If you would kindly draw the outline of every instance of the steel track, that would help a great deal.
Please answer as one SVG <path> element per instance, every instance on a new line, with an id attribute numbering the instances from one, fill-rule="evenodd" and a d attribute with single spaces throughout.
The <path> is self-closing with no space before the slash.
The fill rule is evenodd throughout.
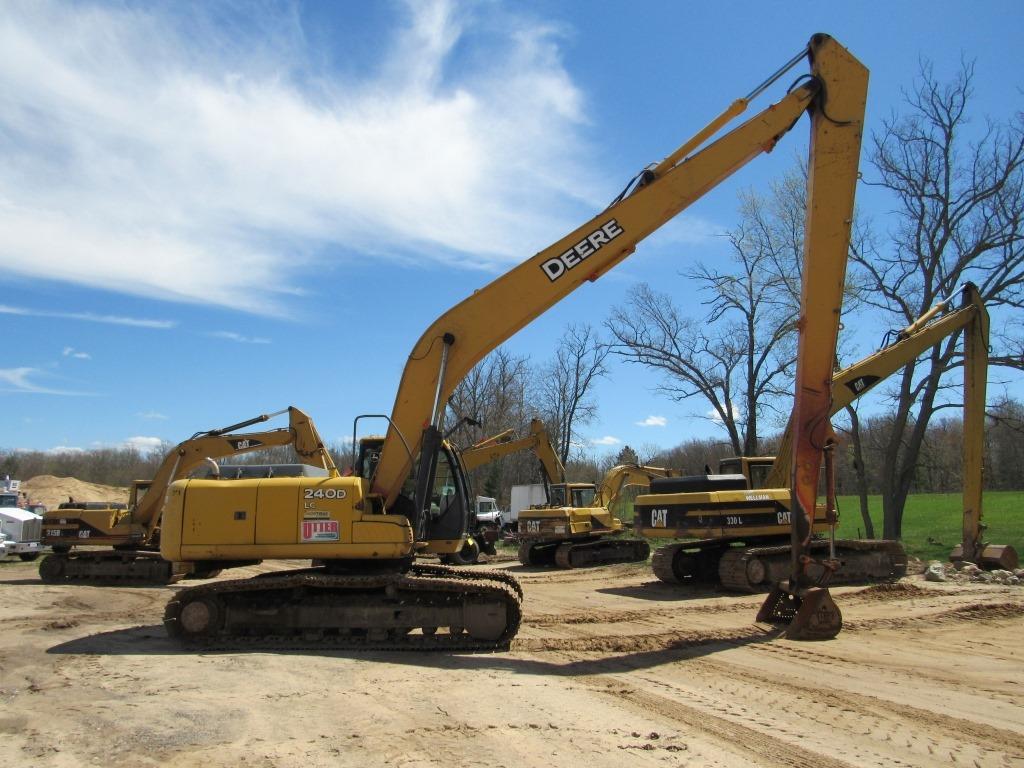
<path id="1" fill-rule="evenodd" d="M 495 651 L 507 649 L 522 620 L 521 601 L 507 574 L 457 573 L 453 579 L 439 566 L 414 566 L 414 576 L 394 574 L 359 576 L 302 573 L 264 574 L 262 578 L 218 582 L 182 589 L 166 606 L 164 622 L 167 633 L 191 650 L 260 650 L 444 651 L 449 652 Z M 390 607 L 429 610 L 439 602 L 485 600 L 505 606 L 506 625 L 497 640 L 479 640 L 466 633 L 404 634 L 391 627 L 364 627 L 353 630 L 340 630 L 336 628 L 276 627 L 269 631 L 247 629 L 237 635 L 224 628 L 202 636 L 187 635 L 180 625 L 181 610 L 186 603 L 203 598 L 213 599 L 223 606 L 225 597 L 232 600 L 234 610 L 245 609 L 244 598 L 239 602 L 238 595 L 249 595 L 251 609 L 269 594 L 279 595 L 289 591 L 293 599 L 301 599 L 301 595 L 315 594 L 317 598 L 336 601 L 331 610 L 345 611 L 344 593 L 358 594 L 364 601 L 369 595 Z"/>

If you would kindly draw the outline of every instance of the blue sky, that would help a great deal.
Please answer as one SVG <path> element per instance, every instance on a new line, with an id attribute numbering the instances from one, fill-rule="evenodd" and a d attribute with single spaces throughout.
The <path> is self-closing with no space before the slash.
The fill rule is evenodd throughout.
<path id="1" fill-rule="evenodd" d="M 411 345 L 438 314 L 513 265 L 544 247 L 603 207 L 641 167 L 659 159 L 796 53 L 815 31 L 829 32 L 870 67 L 869 129 L 897 109 L 924 56 L 942 79 L 955 75 L 962 56 L 976 61 L 976 115 L 1004 119 L 1020 107 L 1021 54 L 1005 33 L 1022 27 L 1024 8 L 1019 2 L 956 3 L 680 2 L 63 3 L 14 1 L 0 4 L 0 290 L 2 448 L 49 449 L 177 442 L 188 435 L 294 404 L 311 413 L 328 441 L 344 439 L 359 413 L 388 412 Z M 738 191 L 763 190 L 805 151 L 805 129 L 798 127 L 770 157 L 760 158 L 652 237 L 625 263 L 561 303 L 510 341 L 511 351 L 544 361 L 567 322 L 600 322 L 634 283 L 648 281 L 694 307 L 699 298 L 678 272 L 697 261 L 713 262 L 726 252 L 718 234 L 735 223 Z M 616 362 L 598 390 L 600 416 L 584 433 L 597 452 L 716 434 L 702 402 L 673 403 L 656 396 L 657 376 Z M 851 319 L 873 343 L 884 329 L 868 318 Z M 886 204 L 861 192 L 860 203 L 882 214 Z"/>

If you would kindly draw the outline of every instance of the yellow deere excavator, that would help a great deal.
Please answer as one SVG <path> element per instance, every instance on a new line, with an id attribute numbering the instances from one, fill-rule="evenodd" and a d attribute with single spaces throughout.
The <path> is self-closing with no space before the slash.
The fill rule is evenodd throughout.
<path id="1" fill-rule="evenodd" d="M 324 565 L 181 589 L 165 609 L 167 632 L 195 646 L 269 644 L 412 649 L 491 649 L 508 646 L 521 617 L 518 586 L 511 577 L 413 563 L 417 552 L 454 553 L 463 546 L 471 493 L 457 451 L 442 437 L 446 401 L 468 371 L 489 352 L 585 282 L 595 280 L 634 251 L 638 243 L 757 155 L 772 149 L 806 110 L 812 117 L 812 159 L 808 209 L 810 254 L 803 272 L 812 296 L 827 295 L 822 311 L 809 313 L 805 327 L 814 328 L 823 317 L 826 326 L 812 334 L 816 346 L 834 355 L 838 307 L 816 273 L 819 225 L 825 239 L 847 247 L 867 78 L 866 70 L 828 35 L 815 35 L 802 51 L 746 98 L 742 98 L 662 161 L 637 175 L 607 209 L 450 309 L 428 328 L 409 355 L 383 441 L 363 442 L 349 477 L 242 480 L 179 480 L 172 484 L 163 514 L 161 554 L 170 561 L 226 563 L 256 559 L 312 558 Z M 700 149 L 754 97 L 806 58 L 812 71 L 781 100 Z M 801 380 L 828 388 L 831 365 Z M 804 601 L 806 591 L 799 579 L 790 593 L 792 601 Z M 817 596 L 810 602 L 815 611 L 824 604 Z"/>
<path id="2" fill-rule="evenodd" d="M 644 540 L 621 538 L 626 527 L 610 510 L 627 486 L 648 486 L 652 479 L 670 477 L 679 474 L 675 470 L 633 464 L 617 465 L 607 472 L 598 487 L 591 483 L 556 483 L 549 484 L 547 504 L 520 511 L 518 529 L 520 542 L 518 557 L 523 566 L 552 565 L 564 568 L 646 561 L 650 553 L 649 544 Z"/>
<path id="3" fill-rule="evenodd" d="M 790 469 L 791 423 L 782 439 L 778 457 L 740 457 L 721 460 L 718 475 L 700 475 L 652 483 L 651 494 L 636 499 L 636 529 L 647 538 L 682 538 L 690 541 L 658 547 L 651 562 L 657 578 L 670 583 L 717 583 L 733 591 L 752 592 L 778 581 L 789 567 L 790 491 L 784 486 Z M 955 296 L 939 303 L 896 335 L 895 342 L 834 374 L 831 417 L 943 339 L 964 330 L 966 380 L 982 382 L 969 387 L 965 403 L 965 441 L 978 440 L 983 428 L 987 348 L 988 315 L 975 285 L 968 283 L 959 291 L 960 305 L 954 306 Z M 906 554 L 900 542 L 880 540 L 836 540 L 820 538 L 812 546 L 832 553 L 842 564 L 831 577 L 832 584 L 898 577 L 906 573 Z M 981 543 L 981 450 L 965 452 L 964 543 L 955 549 L 950 559 L 961 559 L 968 549 L 971 561 L 1002 568 L 1015 568 L 1018 559 L 1012 547 Z M 832 534 L 836 520 L 823 505 L 815 508 L 814 534 Z"/>
<path id="4" fill-rule="evenodd" d="M 47 583 L 71 581 L 105 584 L 142 583 L 168 583 L 184 576 L 204 578 L 214 575 L 221 567 L 208 561 L 197 567 L 190 563 L 165 561 L 159 554 L 160 514 L 169 485 L 205 463 L 216 465 L 212 458 L 237 455 L 275 446 L 292 445 L 299 456 L 309 463 L 314 462 L 325 470 L 333 469 L 334 465 L 309 417 L 298 408 L 290 407 L 275 413 L 265 414 L 224 428 L 197 433 L 168 452 L 152 480 L 133 482 L 127 506 L 103 502 L 67 502 L 47 514 L 43 521 L 43 543 L 54 551 L 40 562 L 40 578 Z M 284 413 L 289 415 L 289 427 L 259 432 L 239 433 L 235 431 L 265 422 Z M 84 546 L 110 548 L 102 549 L 80 549 Z"/>

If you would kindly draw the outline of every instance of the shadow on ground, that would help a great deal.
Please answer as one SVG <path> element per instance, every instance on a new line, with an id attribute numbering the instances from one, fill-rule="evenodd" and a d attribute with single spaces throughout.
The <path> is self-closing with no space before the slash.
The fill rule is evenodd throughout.
<path id="1" fill-rule="evenodd" d="M 104 656 L 131 655 L 205 655 L 234 655 L 254 653 L 272 653 L 276 655 L 331 658 L 347 658 L 445 670 L 502 671 L 526 675 L 588 675 L 650 668 L 673 662 L 702 657 L 737 647 L 770 642 L 780 636 L 783 630 L 754 625 L 740 628 L 725 637 L 681 636 L 669 639 L 659 648 L 624 652 L 578 649 L 571 651 L 575 655 L 582 653 L 603 654 L 594 658 L 565 658 L 566 650 L 531 648 L 532 641 L 524 641 L 524 648 L 517 648 L 515 640 L 511 651 L 484 653 L 448 653 L 432 651 L 378 652 L 307 648 L 279 650 L 265 648 L 209 650 L 183 648 L 166 636 L 164 628 L 159 625 L 147 625 L 103 632 L 67 641 L 46 649 L 48 654 L 67 655 L 85 654 Z"/>

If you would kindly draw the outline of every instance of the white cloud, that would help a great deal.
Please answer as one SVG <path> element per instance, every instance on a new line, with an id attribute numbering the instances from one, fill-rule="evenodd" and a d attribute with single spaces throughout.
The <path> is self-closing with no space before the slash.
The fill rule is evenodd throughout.
<path id="1" fill-rule="evenodd" d="M 652 415 L 641 421 L 635 422 L 636 426 L 646 427 L 650 427 L 654 426 L 659 427 L 664 427 L 667 423 L 666 417 L 660 416 Z"/>
<path id="2" fill-rule="evenodd" d="M 152 411 L 142 412 L 136 414 L 136 416 L 144 419 L 151 420 L 167 420 L 168 416 L 158 412 Z"/>
<path id="3" fill-rule="evenodd" d="M 85 453 L 84 449 L 79 447 L 67 446 L 56 446 L 47 450 L 46 453 L 56 454 L 65 453 Z"/>
<path id="4" fill-rule="evenodd" d="M 270 344 L 272 340 L 262 337 L 247 337 L 236 332 L 224 331 L 218 331 L 205 334 L 211 337 L 233 341 L 240 343 L 253 344 Z"/>
<path id="5" fill-rule="evenodd" d="M 67 357 L 71 357 L 77 359 L 82 359 L 86 360 L 91 359 L 91 355 L 85 352 L 77 351 L 71 347 L 65 347 L 62 352 L 62 356 Z"/>
<path id="6" fill-rule="evenodd" d="M 46 373 L 40 369 L 29 367 L 20 367 L 8 369 L 0 369 L 0 393 L 22 393 L 79 396 L 87 393 L 54 389 L 37 383 L 34 379 L 41 376 L 45 377 Z"/>
<path id="7" fill-rule="evenodd" d="M 712 409 L 706 412 L 705 418 L 715 423 L 719 424 L 723 423 L 722 417 L 716 409 Z M 739 410 L 735 402 L 730 401 L 729 406 L 734 414 L 738 414 Z"/>
<path id="8" fill-rule="evenodd" d="M 0 314 L 8 314 L 22 316 L 42 317 L 102 323 L 159 329 L 170 329 L 178 324 L 174 321 L 143 319 L 88 313 L 48 312 L 4 305 L 0 305 Z M 0 244 L 0 269 L 4 266 L 4 253 Z"/>
<path id="9" fill-rule="evenodd" d="M 164 441 L 157 437 L 139 436 L 127 438 L 124 442 L 124 447 L 128 448 L 132 448 L 142 453 L 146 453 L 160 448 Z"/>
<path id="10" fill-rule="evenodd" d="M 613 436 L 605 436 L 603 437 L 589 440 L 591 444 L 597 446 L 612 446 L 620 444 L 622 442 L 620 439 Z"/>
<path id="11" fill-rule="evenodd" d="M 310 46 L 292 10 L 261 6 L 261 14 L 203 6 L 105 6 L 40 1 L 0 4 L 0 136 L 0 271 L 156 298 L 218 305 L 264 314 L 287 314 L 289 298 L 302 293 L 300 275 L 331 248 L 333 258 L 427 258 L 483 270 L 518 261 L 562 234 L 584 201 L 587 211 L 602 203 L 589 190 L 608 189 L 580 159 L 586 105 L 561 63 L 557 29 L 526 21 L 494 4 L 467 8 L 439 0 L 400 6 L 408 16 L 406 26 L 381 42 L 379 59 L 356 62 Z M 358 77 L 324 69 L 330 60 L 374 74 Z"/>

